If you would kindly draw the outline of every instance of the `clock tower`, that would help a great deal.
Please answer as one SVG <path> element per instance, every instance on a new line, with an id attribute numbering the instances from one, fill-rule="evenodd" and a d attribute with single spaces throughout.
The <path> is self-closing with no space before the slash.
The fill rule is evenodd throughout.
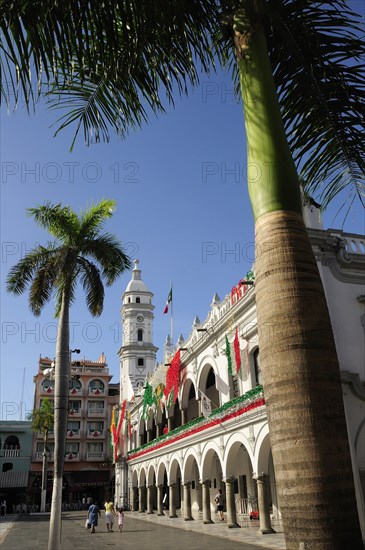
<path id="1" fill-rule="evenodd" d="M 132 388 L 135 395 L 140 394 L 144 386 L 146 376 L 154 371 L 156 364 L 156 353 L 158 348 L 153 345 L 153 314 L 154 306 L 152 302 L 153 295 L 142 280 L 139 265 L 139 260 L 135 259 L 132 274 L 132 278 L 128 284 L 122 299 L 122 329 L 123 338 L 122 345 L 118 353 L 120 358 L 121 404 L 124 399 L 130 400 Z"/>

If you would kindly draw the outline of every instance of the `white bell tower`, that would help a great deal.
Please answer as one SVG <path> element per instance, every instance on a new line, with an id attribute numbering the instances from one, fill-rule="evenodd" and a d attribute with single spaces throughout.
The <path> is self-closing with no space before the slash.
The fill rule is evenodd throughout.
<path id="1" fill-rule="evenodd" d="M 132 278 L 125 291 L 122 300 L 122 320 L 123 338 L 122 345 L 118 353 L 120 358 L 121 404 L 124 399 L 130 400 L 131 386 L 135 395 L 139 394 L 143 388 L 145 382 L 146 376 L 154 371 L 156 364 L 156 353 L 158 348 L 153 345 L 153 314 L 154 306 L 152 302 L 153 293 L 150 292 L 141 278 L 141 271 L 139 268 L 139 259 L 134 260 L 134 268 L 132 272 Z"/>

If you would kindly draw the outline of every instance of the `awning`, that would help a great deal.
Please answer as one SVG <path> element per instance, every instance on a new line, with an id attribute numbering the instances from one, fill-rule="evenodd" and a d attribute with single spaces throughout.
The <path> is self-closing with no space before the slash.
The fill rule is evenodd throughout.
<path id="1" fill-rule="evenodd" d="M 28 486 L 28 482 L 29 472 L 18 472 L 12 470 L 0 473 L 0 488 L 20 488 Z"/>

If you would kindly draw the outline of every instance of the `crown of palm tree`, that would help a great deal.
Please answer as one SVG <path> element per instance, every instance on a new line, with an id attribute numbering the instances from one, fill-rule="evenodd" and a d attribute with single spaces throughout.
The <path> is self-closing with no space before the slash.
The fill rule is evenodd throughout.
<path id="1" fill-rule="evenodd" d="M 45 246 L 38 245 L 10 270 L 7 282 L 7 289 L 14 294 L 22 294 L 29 285 L 29 304 L 31 311 L 36 315 L 40 315 L 42 309 L 55 292 L 56 302 L 55 316 L 59 316 L 63 290 L 67 287 L 70 293 L 70 304 L 74 301 L 77 281 L 80 280 L 86 294 L 87 307 L 94 317 L 100 315 L 103 309 L 104 295 L 103 279 L 109 287 L 126 268 L 131 266 L 130 260 L 123 250 L 118 240 L 108 233 L 102 233 L 103 224 L 112 214 L 115 204 L 113 200 L 104 200 L 78 216 L 69 206 L 55 205 L 48 203 L 28 210 L 29 215 L 33 216 L 38 225 L 45 228 L 57 240 Z"/>

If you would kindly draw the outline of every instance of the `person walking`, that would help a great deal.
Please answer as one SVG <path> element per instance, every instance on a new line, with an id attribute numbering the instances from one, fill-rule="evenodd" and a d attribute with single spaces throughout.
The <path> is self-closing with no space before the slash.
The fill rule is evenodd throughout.
<path id="1" fill-rule="evenodd" d="M 116 514 L 116 515 L 118 518 L 119 533 L 123 531 L 124 521 L 124 511 L 122 507 L 120 507 Z"/>
<path id="2" fill-rule="evenodd" d="M 220 521 L 224 521 L 224 499 L 221 488 L 220 490 L 219 488 L 217 495 L 215 497 L 215 501 L 217 508 L 217 512 L 219 512 L 220 516 Z"/>
<path id="3" fill-rule="evenodd" d="M 113 532 L 113 525 L 115 512 L 114 505 L 110 498 L 108 497 L 106 501 L 104 506 L 105 508 L 105 518 L 107 530 L 109 532 Z"/>
<path id="4" fill-rule="evenodd" d="M 88 515 L 89 523 L 91 526 L 91 533 L 95 533 L 95 528 L 98 524 L 98 517 L 102 515 L 101 514 L 100 510 L 97 504 L 97 502 L 93 503 L 91 500 L 91 504 L 88 510 Z"/>

